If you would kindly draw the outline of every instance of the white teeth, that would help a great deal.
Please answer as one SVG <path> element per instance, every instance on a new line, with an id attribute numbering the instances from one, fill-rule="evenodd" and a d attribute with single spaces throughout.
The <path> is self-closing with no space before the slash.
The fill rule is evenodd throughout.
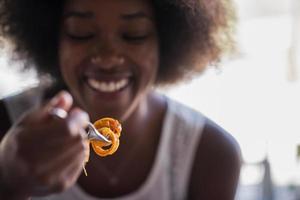
<path id="1" fill-rule="evenodd" d="M 88 80 L 88 84 L 93 88 L 99 91 L 104 92 L 114 92 L 119 90 L 125 87 L 129 82 L 129 80 L 124 78 L 119 81 L 111 82 L 113 81 L 108 82 L 100 81 L 90 78 Z"/>

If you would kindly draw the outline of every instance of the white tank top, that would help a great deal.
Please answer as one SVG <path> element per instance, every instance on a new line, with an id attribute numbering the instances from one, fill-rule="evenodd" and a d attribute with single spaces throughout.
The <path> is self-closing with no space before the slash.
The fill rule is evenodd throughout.
<path id="1" fill-rule="evenodd" d="M 96 198 L 86 193 L 77 185 L 75 185 L 66 191 L 62 193 L 49 196 L 32 198 L 32 200 L 107 200 L 111 199 L 126 200 L 181 200 L 186 199 L 190 175 L 197 146 L 201 137 L 206 118 L 201 114 L 183 105 L 166 97 L 168 106 L 163 125 L 162 134 L 154 164 L 145 182 L 135 191 L 129 194 L 115 198 Z M 20 113 L 20 110 L 16 111 L 15 108 L 21 108 L 11 105 L 16 102 L 20 103 L 23 101 L 19 99 L 14 101 L 7 101 L 7 106 L 13 119 Z"/>

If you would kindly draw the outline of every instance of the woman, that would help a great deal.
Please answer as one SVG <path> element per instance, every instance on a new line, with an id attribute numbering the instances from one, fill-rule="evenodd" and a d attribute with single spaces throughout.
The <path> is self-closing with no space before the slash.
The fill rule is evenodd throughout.
<path id="1" fill-rule="evenodd" d="M 5 135 L 1 141 L 0 150 L 0 165 L 1 199 L 26 199 L 34 195 L 34 199 L 178 199 L 233 199 L 238 180 L 240 164 L 239 151 L 236 143 L 230 135 L 204 116 L 154 91 L 154 86 L 166 85 L 185 80 L 200 72 L 209 64 L 218 60 L 226 43 L 231 37 L 224 37 L 229 29 L 229 1 L 193 1 L 105 0 L 70 0 L 64 1 L 54 0 L 48 1 L 26 0 L 2 0 L 1 24 L 4 35 L 10 38 L 16 45 L 16 53 L 27 59 L 28 66 L 33 63 L 41 74 L 50 74 L 56 81 L 51 90 L 41 91 L 41 89 L 21 94 L 21 99 L 31 99 L 41 103 L 28 110 L 15 108 L 14 97 L 3 100 L 1 117 L 7 121 L 0 124 Z M 97 156 L 91 150 L 91 156 L 86 168 L 89 176 L 82 175 L 82 169 L 88 149 L 84 130 L 88 121 L 93 121 L 106 116 L 112 117 L 121 121 L 123 128 L 120 147 L 116 153 L 109 157 L 102 158 Z M 64 119 L 55 118 L 48 112 L 53 108 L 60 108 L 68 112 L 68 116 Z M 41 92 L 43 97 L 38 98 Z"/>

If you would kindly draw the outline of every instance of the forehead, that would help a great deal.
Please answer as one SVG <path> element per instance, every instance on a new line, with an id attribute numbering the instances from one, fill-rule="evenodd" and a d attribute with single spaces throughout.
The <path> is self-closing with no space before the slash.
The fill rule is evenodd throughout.
<path id="1" fill-rule="evenodd" d="M 123 14 L 130 13 L 141 12 L 141 11 L 149 15 L 153 16 L 153 8 L 152 4 L 150 0 L 66 0 L 65 6 L 64 8 L 64 12 L 74 11 L 85 12 L 90 12 L 95 13 L 100 15 L 103 14 L 117 14 L 121 13 Z"/>

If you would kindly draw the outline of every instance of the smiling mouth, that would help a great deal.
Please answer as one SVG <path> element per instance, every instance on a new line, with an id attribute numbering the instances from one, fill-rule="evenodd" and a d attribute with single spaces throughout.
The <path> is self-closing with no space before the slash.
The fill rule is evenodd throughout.
<path id="1" fill-rule="evenodd" d="M 130 81 L 129 78 L 123 78 L 118 80 L 110 81 L 103 81 L 97 80 L 93 78 L 88 78 L 87 80 L 87 84 L 93 89 L 100 92 L 107 93 L 111 93 L 119 91 L 127 87 L 128 86 Z"/>

